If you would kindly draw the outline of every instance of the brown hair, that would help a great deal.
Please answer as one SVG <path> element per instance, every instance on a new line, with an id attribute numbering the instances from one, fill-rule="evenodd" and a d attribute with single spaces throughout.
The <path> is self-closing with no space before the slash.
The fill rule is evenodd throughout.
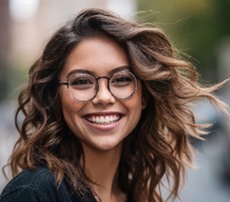
<path id="1" fill-rule="evenodd" d="M 219 88 L 222 84 L 206 88 L 201 86 L 198 82 L 198 76 L 197 72 L 192 64 L 179 58 L 176 54 L 169 40 L 159 28 L 143 25 L 123 19 L 113 13 L 99 9 L 89 9 L 81 12 L 76 18 L 59 29 L 49 41 L 41 57 L 34 63 L 29 72 L 29 82 L 27 86 L 19 95 L 19 106 L 15 117 L 16 127 L 20 134 L 20 138 L 17 142 L 10 160 L 10 164 L 13 175 L 17 175 L 21 170 L 28 168 L 32 169 L 44 164 L 54 172 L 56 178 L 59 183 L 65 178 L 76 192 L 81 193 L 87 192 L 90 180 L 86 175 L 80 163 L 80 157 L 84 155 L 80 141 L 70 131 L 64 121 L 59 101 L 58 76 L 68 56 L 73 49 L 83 38 L 103 34 L 121 44 L 127 52 L 133 72 L 141 80 L 144 93 L 148 101 L 147 106 L 143 111 L 140 121 L 134 130 L 125 141 L 118 171 L 119 185 L 124 192 L 128 194 L 132 201 L 164 201 L 161 191 L 164 176 L 172 182 L 168 197 L 176 198 L 187 165 L 191 165 L 192 148 L 189 142 L 189 136 L 199 137 L 203 132 L 199 129 L 206 125 L 196 125 L 194 115 L 187 104 L 201 97 L 205 97 L 222 109 L 227 107 L 210 93 Z"/>

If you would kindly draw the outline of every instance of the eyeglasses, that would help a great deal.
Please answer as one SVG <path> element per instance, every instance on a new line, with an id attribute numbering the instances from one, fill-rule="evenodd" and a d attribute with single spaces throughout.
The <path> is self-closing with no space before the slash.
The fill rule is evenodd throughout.
<path id="1" fill-rule="evenodd" d="M 86 102 L 91 100 L 95 98 L 99 90 L 99 86 L 98 81 L 100 79 L 106 79 L 108 80 L 107 87 L 110 92 L 115 98 L 120 99 L 126 99 L 130 97 L 134 94 L 137 89 L 137 78 L 129 71 L 121 71 L 115 73 L 110 77 L 105 76 L 97 77 L 96 77 L 89 73 L 75 73 L 70 76 L 67 80 L 68 81 L 60 81 L 59 84 L 62 85 L 66 85 L 70 94 L 71 97 L 75 100 L 82 102 Z"/>

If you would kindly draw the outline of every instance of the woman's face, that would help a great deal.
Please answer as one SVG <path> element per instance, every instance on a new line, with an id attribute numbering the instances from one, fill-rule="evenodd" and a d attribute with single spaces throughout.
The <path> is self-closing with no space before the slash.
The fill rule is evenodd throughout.
<path id="1" fill-rule="evenodd" d="M 140 82 L 138 82 L 136 91 L 132 96 L 127 99 L 116 99 L 110 92 L 108 88 L 108 79 L 104 78 L 98 80 L 99 87 L 98 92 L 94 98 L 87 102 L 80 102 L 75 100 L 71 97 L 66 85 L 60 85 L 60 99 L 64 118 L 67 125 L 72 132 L 79 138 L 82 143 L 84 148 L 88 148 L 103 151 L 111 150 L 116 148 L 120 148 L 125 137 L 127 137 L 137 124 L 140 118 L 143 107 L 142 100 L 142 90 Z M 105 76 L 110 77 L 112 73 L 120 70 L 129 71 L 129 62 L 126 53 L 119 45 L 109 38 L 103 37 L 92 37 L 83 40 L 76 46 L 68 57 L 60 76 L 60 81 L 66 81 L 74 74 L 73 72 L 89 73 L 97 77 Z M 80 81 L 83 85 L 85 81 Z"/>

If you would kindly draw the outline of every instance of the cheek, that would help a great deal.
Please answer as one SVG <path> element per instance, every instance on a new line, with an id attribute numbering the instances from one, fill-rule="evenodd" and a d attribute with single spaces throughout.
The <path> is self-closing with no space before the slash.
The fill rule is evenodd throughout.
<path id="1" fill-rule="evenodd" d="M 61 89 L 59 93 L 60 101 L 61 106 L 64 119 L 67 125 L 69 126 L 74 120 L 78 114 L 79 110 L 83 107 L 81 103 L 79 103 L 75 102 L 69 94 L 68 90 L 66 89 Z"/>
<path id="2" fill-rule="evenodd" d="M 131 101 L 130 106 L 135 109 L 139 111 L 141 111 L 143 108 L 143 102 L 142 87 L 140 83 L 139 84 L 137 90 L 134 95 L 133 97 L 134 98 L 129 101 Z"/>
<path id="3" fill-rule="evenodd" d="M 141 116 L 142 111 L 143 107 L 142 96 L 142 90 L 140 85 L 139 84 L 138 89 L 131 99 L 129 100 L 127 100 L 126 106 L 128 109 L 130 113 L 130 116 L 133 122 L 133 124 L 131 125 L 135 126 L 138 122 Z"/>

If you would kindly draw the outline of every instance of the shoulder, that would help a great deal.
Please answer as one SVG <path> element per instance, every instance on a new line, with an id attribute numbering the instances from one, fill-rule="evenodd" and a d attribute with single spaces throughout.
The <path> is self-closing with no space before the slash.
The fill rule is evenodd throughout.
<path id="1" fill-rule="evenodd" d="M 56 201 L 56 197 L 58 196 L 58 187 L 55 181 L 55 179 L 52 173 L 46 168 L 37 168 L 39 169 L 31 170 L 25 170 L 23 171 L 13 179 L 8 184 L 3 191 L 1 196 L 0 197 L 0 201 L 28 201 L 41 201 L 47 201 L 48 198 L 52 197 L 51 201 Z"/>

